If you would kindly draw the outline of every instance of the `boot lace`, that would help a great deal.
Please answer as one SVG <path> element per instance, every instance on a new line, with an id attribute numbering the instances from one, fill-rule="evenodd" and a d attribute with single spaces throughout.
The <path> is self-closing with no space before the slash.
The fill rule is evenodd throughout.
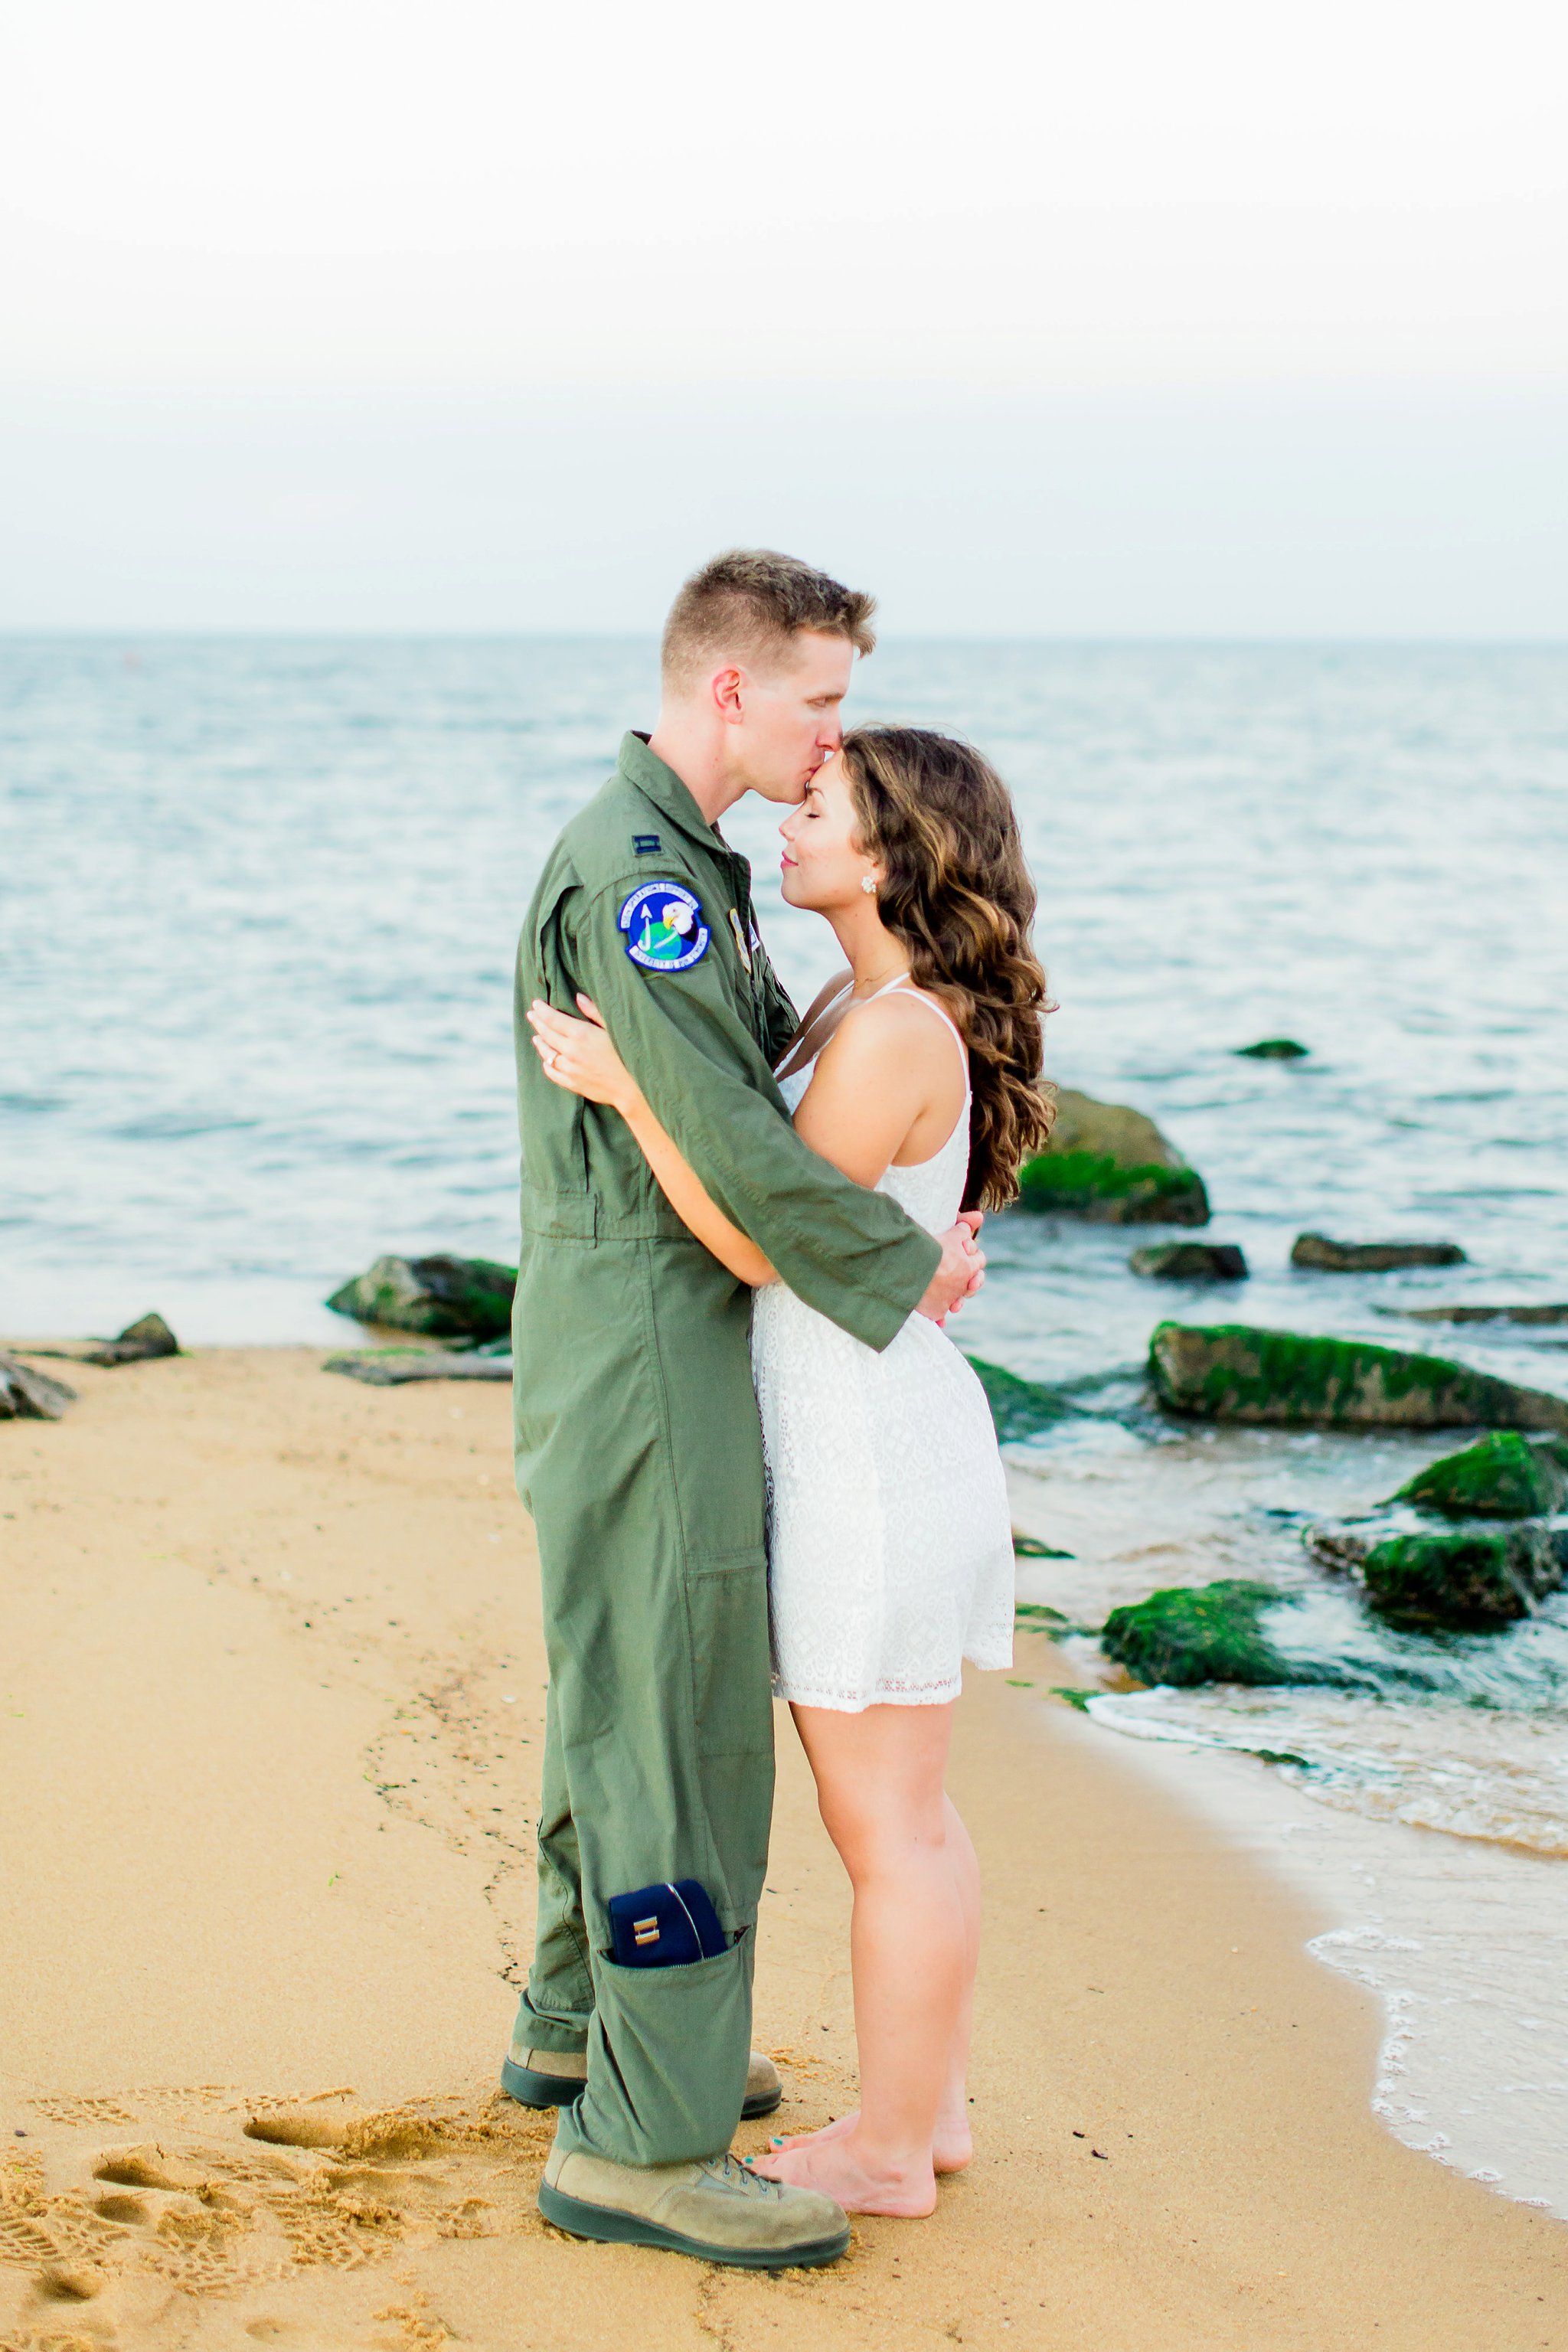
<path id="1" fill-rule="evenodd" d="M 705 2161 L 701 2168 L 718 2186 L 763 2198 L 782 2195 L 782 2184 L 752 2171 L 728 2152 L 721 2156 Z"/>

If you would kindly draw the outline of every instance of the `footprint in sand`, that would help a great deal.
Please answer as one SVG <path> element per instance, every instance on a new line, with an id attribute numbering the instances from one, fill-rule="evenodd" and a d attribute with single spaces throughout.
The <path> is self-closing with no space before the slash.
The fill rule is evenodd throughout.
<path id="1" fill-rule="evenodd" d="M 102 2352 L 121 2336 L 117 2321 L 128 2302 L 163 2295 L 237 2298 L 315 2269 L 352 2271 L 421 2243 L 540 2231 L 532 2189 L 552 2133 L 552 2117 L 530 2116 L 496 2094 L 370 2110 L 346 2092 L 218 2101 L 207 2094 L 152 2092 L 33 2103 L 57 2127 L 43 2148 L 7 2153 L 0 2167 L 0 2263 L 28 2271 L 25 2333 L 13 2342 L 0 2319 L 0 2352 Z M 444 2325 L 416 2299 L 378 2312 L 377 2343 L 420 2347 L 449 2340 Z M 198 2136 L 103 2142 L 106 2122 L 179 2109 L 199 2127 Z M 232 2321 L 255 2341 L 331 2352 L 331 2344 L 280 2315 L 242 2319 L 244 2304 Z"/>
<path id="2" fill-rule="evenodd" d="M 101 2219 L 121 2225 L 143 2224 L 149 2218 L 149 2209 L 144 2201 L 132 2195 L 107 2195 L 93 2200 L 92 2209 Z"/>
<path id="3" fill-rule="evenodd" d="M 95 2179 L 125 2187 L 174 2191 L 200 2191 L 208 2176 L 200 2167 L 184 2161 L 156 2143 L 149 2143 L 110 2156 L 94 2168 Z"/>

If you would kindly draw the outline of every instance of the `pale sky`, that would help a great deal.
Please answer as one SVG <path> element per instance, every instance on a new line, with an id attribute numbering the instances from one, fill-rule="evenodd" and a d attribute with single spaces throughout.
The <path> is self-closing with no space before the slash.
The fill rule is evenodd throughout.
<path id="1" fill-rule="evenodd" d="M 693 0 L 546 11 L 514 0 L 38 0 L 0 35 L 0 626 L 652 629 L 680 572 L 721 543 L 782 543 L 879 590 L 891 627 L 1050 635 L 1568 635 L 1568 16 L 1558 0 L 1321 0 L 1309 11 L 1219 0 L 811 5 L 740 12 Z"/>

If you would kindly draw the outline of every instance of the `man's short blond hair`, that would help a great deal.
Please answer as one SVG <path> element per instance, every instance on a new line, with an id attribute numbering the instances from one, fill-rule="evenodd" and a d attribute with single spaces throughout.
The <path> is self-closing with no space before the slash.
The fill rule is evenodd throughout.
<path id="1" fill-rule="evenodd" d="M 706 667 L 728 658 L 752 663 L 782 657 L 791 638 L 805 631 L 841 636 L 863 656 L 873 651 L 875 598 L 851 589 L 796 559 L 769 550 L 740 550 L 715 556 L 684 583 L 669 613 L 662 640 L 662 668 L 666 682 L 682 689 L 696 684 Z"/>

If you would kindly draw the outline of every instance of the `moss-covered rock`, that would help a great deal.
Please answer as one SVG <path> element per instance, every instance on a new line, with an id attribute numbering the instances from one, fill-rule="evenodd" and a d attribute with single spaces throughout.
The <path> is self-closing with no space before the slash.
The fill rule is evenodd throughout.
<path id="1" fill-rule="evenodd" d="M 1539 1599 L 1560 1589 L 1563 1579 L 1563 1544 L 1550 1529 L 1536 1526 L 1395 1535 L 1368 1549 L 1360 1569 L 1368 1601 L 1387 1621 L 1405 1630 L 1483 1631 L 1501 1627 L 1532 1612 Z"/>
<path id="2" fill-rule="evenodd" d="M 1367 1556 L 1377 1543 L 1386 1541 L 1394 1531 L 1386 1512 L 1360 1519 L 1311 1522 L 1302 1528 L 1302 1542 L 1309 1554 L 1321 1565 L 1337 1571 L 1359 1574 Z"/>
<path id="3" fill-rule="evenodd" d="M 1199 1225 L 1208 1223 L 1210 1210 L 1203 1181 L 1151 1119 L 1129 1107 L 1104 1103 L 1070 1089 L 1059 1089 L 1055 1127 L 1045 1150 L 1026 1162 L 1020 1172 L 1020 1203 L 1033 1210 L 1074 1214 L 1099 1223 Z"/>
<path id="4" fill-rule="evenodd" d="M 1055 1391 L 972 1355 L 966 1359 L 980 1380 L 987 1396 L 999 1442 L 1026 1439 L 1062 1420 L 1069 1409 Z"/>
<path id="5" fill-rule="evenodd" d="M 491 1262 L 441 1254 L 412 1260 L 384 1255 L 365 1273 L 345 1284 L 325 1302 L 331 1309 L 367 1324 L 413 1331 L 432 1337 L 489 1340 L 509 1333 L 517 1269 Z"/>
<path id="6" fill-rule="evenodd" d="M 1225 1580 L 1200 1588 L 1167 1588 L 1157 1591 L 1145 1601 L 1113 1610 L 1101 1631 L 1100 1641 L 1105 1653 L 1142 1682 L 1185 1687 L 1215 1681 L 1269 1686 L 1303 1678 L 1271 1644 L 1258 1626 L 1262 1611 L 1280 1601 L 1279 1591 L 1265 1583 L 1245 1580 Z"/>
<path id="7" fill-rule="evenodd" d="M 1471 1445 L 1431 1464 L 1400 1487 L 1391 1500 L 1458 1518 L 1476 1517 L 1521 1519 L 1559 1512 L 1568 1491 L 1568 1470 L 1558 1457 L 1558 1444 L 1533 1443 L 1513 1430 L 1490 1433 Z"/>
<path id="8" fill-rule="evenodd" d="M 1213 1419 L 1279 1425 L 1321 1423 L 1343 1426 L 1494 1427 L 1568 1433 L 1568 1401 L 1498 1379 L 1437 1357 L 1344 1340 L 1241 1326 L 1189 1327 L 1164 1321 L 1152 1334 L 1150 1370 L 1158 1402 L 1171 1412 Z"/>
<path id="9" fill-rule="evenodd" d="M 1116 1224 L 1159 1223 L 1198 1225 L 1207 1223 L 1210 1213 L 1205 1189 L 1196 1171 L 1148 1166 L 1122 1169 L 1107 1156 L 1085 1154 L 1042 1155 L 1026 1161 L 1020 1171 L 1020 1203 L 1036 1212 L 1074 1214 L 1091 1222 Z"/>
<path id="10" fill-rule="evenodd" d="M 1153 1244 L 1135 1250 L 1129 1260 L 1131 1271 L 1142 1277 L 1162 1280 L 1196 1282 L 1229 1282 L 1248 1279 L 1248 1270 L 1243 1252 L 1237 1245 L 1191 1241 Z"/>
<path id="11" fill-rule="evenodd" d="M 1307 1057 L 1310 1048 L 1289 1037 L 1271 1037 L 1234 1050 L 1237 1056 L 1268 1060 L 1296 1060 Z"/>
<path id="12" fill-rule="evenodd" d="M 1451 1243 L 1399 1242 L 1346 1243 L 1307 1232 L 1298 1236 L 1291 1250 L 1290 1264 L 1300 1269 L 1338 1273 L 1363 1273 L 1450 1265 L 1466 1263 L 1466 1254 L 1458 1244 Z"/>

